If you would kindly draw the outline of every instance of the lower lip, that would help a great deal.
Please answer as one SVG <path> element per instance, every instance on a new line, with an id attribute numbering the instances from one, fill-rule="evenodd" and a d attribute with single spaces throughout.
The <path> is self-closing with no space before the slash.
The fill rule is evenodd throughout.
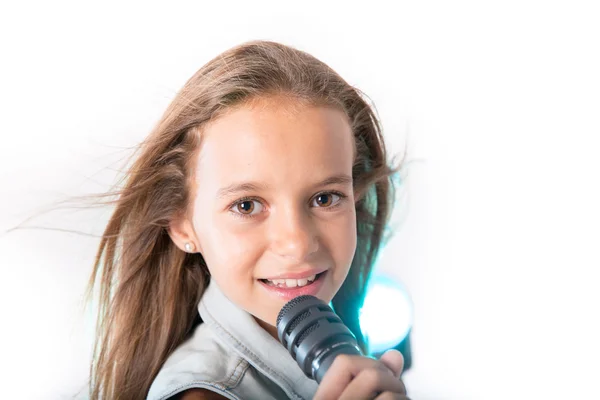
<path id="1" fill-rule="evenodd" d="M 266 283 L 259 280 L 258 282 L 270 293 L 280 298 L 288 301 L 296 297 L 304 295 L 309 295 L 316 296 L 323 284 L 327 272 L 325 272 L 320 275 L 311 283 L 305 286 L 299 287 L 292 287 L 292 288 L 272 286 Z"/>

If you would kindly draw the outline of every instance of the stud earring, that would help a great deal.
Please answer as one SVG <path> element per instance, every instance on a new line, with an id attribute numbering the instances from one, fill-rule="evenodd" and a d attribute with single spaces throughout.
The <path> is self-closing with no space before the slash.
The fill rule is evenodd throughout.
<path id="1" fill-rule="evenodd" d="M 190 243 L 185 243 L 184 247 L 185 247 L 186 252 L 188 252 L 188 253 L 192 251 L 192 247 Z"/>

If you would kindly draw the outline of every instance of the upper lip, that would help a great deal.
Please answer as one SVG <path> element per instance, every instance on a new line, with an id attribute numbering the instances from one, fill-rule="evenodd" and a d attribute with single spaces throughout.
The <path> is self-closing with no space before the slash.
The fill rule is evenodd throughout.
<path id="1" fill-rule="evenodd" d="M 327 270 L 326 267 L 322 269 L 311 269 L 302 271 L 288 272 L 282 273 L 266 278 L 260 278 L 263 279 L 273 280 L 278 279 L 305 279 L 314 275 L 316 275 Z"/>

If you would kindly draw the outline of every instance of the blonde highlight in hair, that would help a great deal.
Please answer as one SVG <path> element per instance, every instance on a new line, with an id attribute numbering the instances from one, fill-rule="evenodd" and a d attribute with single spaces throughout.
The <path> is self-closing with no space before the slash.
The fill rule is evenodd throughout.
<path id="1" fill-rule="evenodd" d="M 324 63 L 304 52 L 282 44 L 268 41 L 251 41 L 230 49 L 211 60 L 193 75 L 177 94 L 154 129 L 138 149 L 135 160 L 126 175 L 124 186 L 116 194 L 115 209 L 104 231 L 96 256 L 87 294 L 88 301 L 95 288 L 99 289 L 97 333 L 90 373 L 90 399 L 106 398 L 122 400 L 145 399 L 152 382 L 166 359 L 200 322 L 196 308 L 211 278 L 201 253 L 184 253 L 172 241 L 168 232 L 169 223 L 183 213 L 188 215 L 193 191 L 193 168 L 204 126 L 233 108 L 267 96 L 286 96 L 307 104 L 336 108 L 346 113 L 354 135 L 356 152 L 353 173 L 357 222 L 357 248 L 348 276 L 332 302 L 337 313 L 357 337 L 363 350 L 368 350 L 359 326 L 358 311 L 361 307 L 370 273 L 381 243 L 392 206 L 393 188 L 390 176 L 399 169 L 388 166 L 385 146 L 376 114 L 359 90 L 350 85 Z"/>

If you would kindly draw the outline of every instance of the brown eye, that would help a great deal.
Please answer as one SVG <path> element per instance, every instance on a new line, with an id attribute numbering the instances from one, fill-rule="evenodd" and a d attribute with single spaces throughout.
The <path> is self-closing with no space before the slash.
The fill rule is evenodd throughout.
<path id="1" fill-rule="evenodd" d="M 318 207 L 329 207 L 335 202 L 336 204 L 339 200 L 341 196 L 331 193 L 324 193 L 319 195 L 315 198 L 316 204 L 317 202 Z"/>
<path id="2" fill-rule="evenodd" d="M 255 207 L 254 205 L 254 201 L 250 201 L 246 200 L 248 201 L 243 201 L 239 203 L 238 202 L 237 208 L 240 213 L 245 214 L 251 214 Z"/>
<path id="3" fill-rule="evenodd" d="M 332 201 L 332 196 L 328 194 L 322 194 L 318 196 L 317 196 L 316 200 L 319 205 L 325 207 L 331 205 Z"/>
<path id="4" fill-rule="evenodd" d="M 264 207 L 259 200 L 251 199 L 242 199 L 231 206 L 229 210 L 237 216 L 242 217 L 252 218 L 258 216 L 262 211 Z"/>

